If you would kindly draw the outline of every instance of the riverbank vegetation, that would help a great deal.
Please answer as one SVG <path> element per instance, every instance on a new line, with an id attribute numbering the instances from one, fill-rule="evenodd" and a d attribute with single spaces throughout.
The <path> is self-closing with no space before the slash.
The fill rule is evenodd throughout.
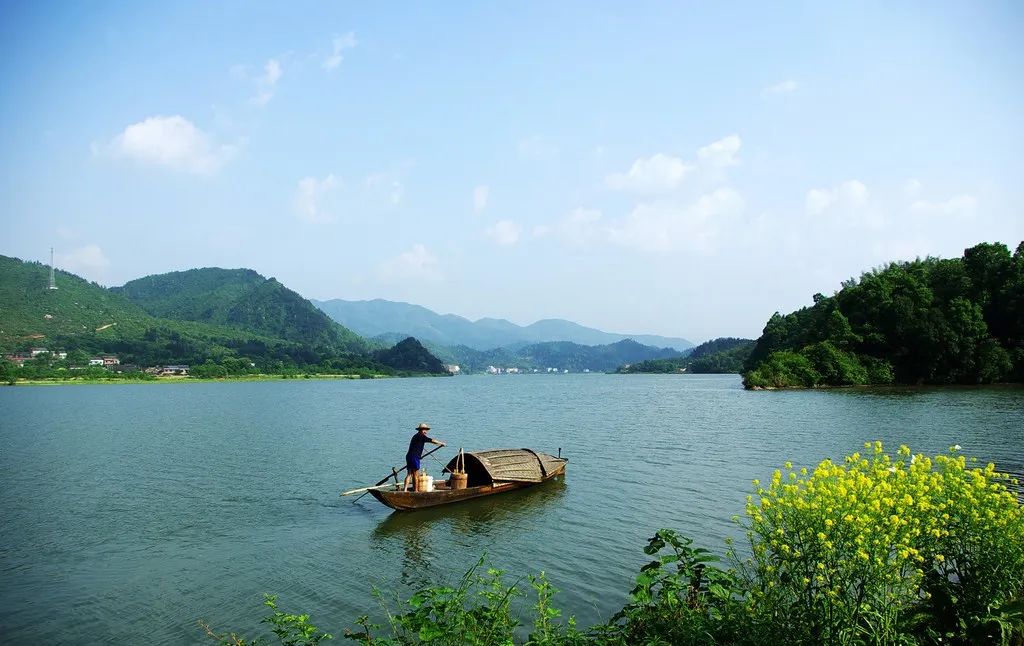
<path id="1" fill-rule="evenodd" d="M 957 446 L 938 456 L 913 455 L 905 445 L 890 456 L 877 441 L 837 463 L 827 459 L 811 469 L 786 464 L 765 484 L 755 480 L 746 506 L 744 546 L 727 544 L 721 558 L 670 530 L 659 530 L 643 550 L 652 559 L 640 569 L 626 606 L 603 624 L 582 630 L 553 603 L 557 592 L 543 574 L 529 578 L 526 622 L 521 619 L 523 584 L 505 584 L 502 572 L 475 565 L 456 583 L 422 589 L 399 608 L 385 607 L 386 624 L 376 625 L 365 615 L 343 633 L 344 638 L 367 644 L 525 644 L 536 646 L 591 644 L 776 644 L 781 637 L 792 644 L 1021 644 L 1024 639 L 1024 507 L 1006 485 L 1018 486 L 990 464 L 983 467 L 961 455 Z M 264 620 L 283 645 L 316 644 L 332 637 L 314 627 L 309 616 L 278 611 L 275 596 L 265 602 L 274 611 Z M 222 644 L 260 644 L 235 634 L 218 634 L 203 623 L 208 634 Z"/>
<path id="2" fill-rule="evenodd" d="M 619 366 L 615 372 L 619 374 L 652 373 L 663 374 L 672 373 L 719 374 L 740 373 L 754 346 L 755 341 L 748 339 L 722 337 L 708 341 L 697 346 L 680 357 L 652 359 Z"/>
<path id="3" fill-rule="evenodd" d="M 1024 241 L 1012 255 L 1006 245 L 983 243 L 967 249 L 961 259 L 926 258 L 908 262 L 892 263 L 844 283 L 841 290 L 830 297 L 815 295 L 813 305 L 784 316 L 776 313 L 769 320 L 745 365 L 744 384 L 749 388 L 807 387 L 870 384 L 970 384 L 1024 381 Z"/>

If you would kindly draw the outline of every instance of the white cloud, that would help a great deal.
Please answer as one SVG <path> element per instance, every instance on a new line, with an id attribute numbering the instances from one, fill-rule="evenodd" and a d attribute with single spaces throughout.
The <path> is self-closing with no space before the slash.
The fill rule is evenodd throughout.
<path id="1" fill-rule="evenodd" d="M 664 253 L 683 250 L 688 250 L 707 253 L 712 250 L 717 233 L 723 226 L 722 220 L 738 216 L 745 209 L 745 202 L 736 190 L 725 187 L 701 196 L 688 206 L 669 202 L 642 203 L 636 206 L 628 216 L 613 223 L 608 229 L 609 239 L 614 243 L 643 251 Z"/>
<path id="2" fill-rule="evenodd" d="M 693 170 L 693 166 L 685 163 L 680 159 L 662 153 L 658 153 L 648 158 L 640 158 L 635 161 L 628 172 L 611 174 L 605 177 L 605 185 L 609 188 L 615 190 L 626 190 L 644 193 L 668 192 L 676 188 L 682 181 L 685 176 Z"/>
<path id="3" fill-rule="evenodd" d="M 54 253 L 54 264 L 59 268 L 78 275 L 94 280 L 100 280 L 111 263 L 97 244 L 88 244 L 82 247 L 73 250 L 67 253 Z"/>
<path id="4" fill-rule="evenodd" d="M 976 212 L 978 201 L 973 195 L 961 194 L 944 201 L 938 201 L 918 200 L 911 204 L 911 210 L 918 215 L 947 217 L 952 216 L 972 217 Z"/>
<path id="5" fill-rule="evenodd" d="M 500 245 L 505 246 L 513 245 L 519 240 L 521 232 L 521 226 L 510 220 L 502 220 L 486 230 L 486 235 Z"/>
<path id="6" fill-rule="evenodd" d="M 795 91 L 798 87 L 798 83 L 794 80 L 789 79 L 767 87 L 762 90 L 762 95 L 767 96 L 785 94 Z"/>
<path id="7" fill-rule="evenodd" d="M 395 257 L 387 259 L 378 266 L 378 276 L 383 282 L 404 284 L 410 281 L 421 282 L 441 282 L 444 278 L 439 265 L 438 258 L 433 254 L 422 244 L 415 244 L 411 250 L 402 253 Z"/>
<path id="8" fill-rule="evenodd" d="M 861 182 L 857 180 L 849 180 L 837 186 L 830 188 L 810 189 L 805 197 L 805 211 L 811 215 L 818 215 L 834 208 L 838 208 L 847 210 L 860 208 L 866 205 L 869 195 L 867 187 Z"/>
<path id="9" fill-rule="evenodd" d="M 733 134 L 712 143 L 698 150 L 698 160 L 704 165 L 715 167 L 724 167 L 733 165 L 737 163 L 736 156 L 742 144 L 741 138 L 737 135 Z"/>
<path id="10" fill-rule="evenodd" d="M 129 158 L 182 171 L 203 175 L 211 175 L 221 168 L 235 152 L 235 148 L 227 145 L 214 145 L 209 136 L 179 114 L 170 117 L 156 116 L 128 126 L 110 142 L 108 149 L 116 157 Z"/>
<path id="11" fill-rule="evenodd" d="M 320 181 L 314 177 L 306 177 L 299 180 L 294 200 L 294 206 L 296 214 L 300 219 L 313 223 L 327 222 L 333 220 L 333 216 L 327 211 L 324 202 L 326 196 L 338 187 L 339 183 L 333 174 L 330 174 Z"/>
<path id="12" fill-rule="evenodd" d="M 521 158 L 529 160 L 542 161 L 549 161 L 558 155 L 558 149 L 555 145 L 538 135 L 533 135 L 520 140 L 517 145 L 518 152 Z"/>
<path id="13" fill-rule="evenodd" d="M 255 105 L 262 106 L 267 104 L 275 94 L 277 82 L 279 81 L 283 74 L 280 63 L 275 59 L 269 59 L 264 67 L 264 73 L 255 79 L 257 87 L 257 92 L 254 96 L 250 98 L 250 102 Z"/>
<path id="14" fill-rule="evenodd" d="M 474 188 L 472 198 L 474 212 L 479 213 L 483 211 L 486 207 L 489 199 L 489 187 L 486 185 L 481 185 Z"/>
<path id="15" fill-rule="evenodd" d="M 322 63 L 322 68 L 329 71 L 338 67 L 343 59 L 342 51 L 356 47 L 357 41 L 353 32 L 349 32 L 342 36 L 333 38 L 332 43 L 333 49 L 332 54 L 325 58 Z"/>

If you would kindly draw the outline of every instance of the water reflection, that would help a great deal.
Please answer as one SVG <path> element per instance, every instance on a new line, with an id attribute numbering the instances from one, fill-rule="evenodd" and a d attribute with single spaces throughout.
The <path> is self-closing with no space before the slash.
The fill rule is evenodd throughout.
<path id="1" fill-rule="evenodd" d="M 513 527 L 528 525 L 550 512 L 550 507 L 565 495 L 567 486 L 563 475 L 537 486 L 459 503 L 409 512 L 393 512 L 378 524 L 371 534 L 370 547 L 391 556 L 400 544 L 402 564 L 400 579 L 403 584 L 418 588 L 441 580 L 451 573 L 437 571 L 434 565 L 435 556 L 445 553 L 445 547 L 454 541 L 467 546 L 479 544 L 481 539 L 499 534 Z"/>

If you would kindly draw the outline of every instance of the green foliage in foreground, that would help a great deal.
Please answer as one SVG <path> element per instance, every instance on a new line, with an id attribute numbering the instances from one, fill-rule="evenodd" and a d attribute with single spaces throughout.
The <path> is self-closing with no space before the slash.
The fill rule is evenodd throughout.
<path id="1" fill-rule="evenodd" d="M 1005 484 L 1019 485 L 989 465 L 979 469 L 957 453 L 958 447 L 933 458 L 912 454 L 905 445 L 890 457 L 878 442 L 865 444 L 869 455 L 852 454 L 839 464 L 826 459 L 815 468 L 795 470 L 790 463 L 774 473 L 767 487 L 755 480 L 743 524 L 749 545 L 743 556 L 730 542 L 723 560 L 671 530 L 659 530 L 643 551 L 653 559 L 641 568 L 625 607 L 603 624 L 581 631 L 551 603 L 556 591 L 542 574 L 529 578 L 533 594 L 531 631 L 523 627 L 513 601 L 524 594 L 518 584 L 504 584 L 501 571 L 490 569 L 479 575 L 482 560 L 454 585 L 431 587 L 417 592 L 398 611 L 385 608 L 388 624 L 382 628 L 363 615 L 344 635 L 346 639 L 381 646 L 424 644 L 628 645 L 749 644 L 814 644 L 1024 644 L 1024 509 Z M 266 603 L 275 611 L 265 619 L 283 645 L 316 644 L 331 637 L 310 624 L 308 616 L 281 613 L 270 596 Z M 264 641 L 249 641 L 234 634 L 219 635 L 201 624 L 221 645 L 250 646 Z"/>
<path id="2" fill-rule="evenodd" d="M 744 381 L 747 388 L 840 386 L 866 384 L 969 384 L 1024 381 L 1024 241 L 1012 255 L 1006 245 L 984 243 L 965 250 L 963 259 L 927 259 L 890 264 L 843 283 L 842 289 L 831 297 L 814 295 L 814 305 L 783 316 L 776 312 L 768 321 L 746 363 Z"/>

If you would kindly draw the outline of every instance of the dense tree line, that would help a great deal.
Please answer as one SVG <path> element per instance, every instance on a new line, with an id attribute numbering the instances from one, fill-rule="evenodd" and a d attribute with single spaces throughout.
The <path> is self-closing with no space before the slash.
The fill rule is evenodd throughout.
<path id="1" fill-rule="evenodd" d="M 535 370 L 544 371 L 548 368 L 578 372 L 585 370 L 597 372 L 613 371 L 620 365 L 654 358 L 679 356 L 679 352 L 671 348 L 657 348 L 639 343 L 630 338 L 612 344 L 588 346 L 566 341 L 558 341 L 527 344 L 518 344 L 482 351 L 465 346 L 446 347 L 427 344 L 433 353 L 451 363 L 459 365 L 464 373 L 481 372 L 490 366 L 503 367 L 517 367 L 523 370 Z"/>
<path id="2" fill-rule="evenodd" d="M 776 312 L 768 321 L 745 366 L 745 384 L 749 387 L 805 387 L 865 384 L 973 384 L 1024 380 L 1024 241 L 1012 255 L 1005 244 L 983 243 L 967 249 L 961 259 L 930 258 L 891 263 L 843 283 L 842 289 L 831 297 L 815 295 L 813 305 L 784 316 Z"/>
<path id="3" fill-rule="evenodd" d="M 686 372 L 700 374 L 717 374 L 740 373 L 754 345 L 754 341 L 749 339 L 723 337 L 708 341 L 697 346 L 680 357 L 647 360 L 632 364 L 620 366 L 616 372 L 623 374 L 640 373 L 659 373 L 664 374 Z"/>

